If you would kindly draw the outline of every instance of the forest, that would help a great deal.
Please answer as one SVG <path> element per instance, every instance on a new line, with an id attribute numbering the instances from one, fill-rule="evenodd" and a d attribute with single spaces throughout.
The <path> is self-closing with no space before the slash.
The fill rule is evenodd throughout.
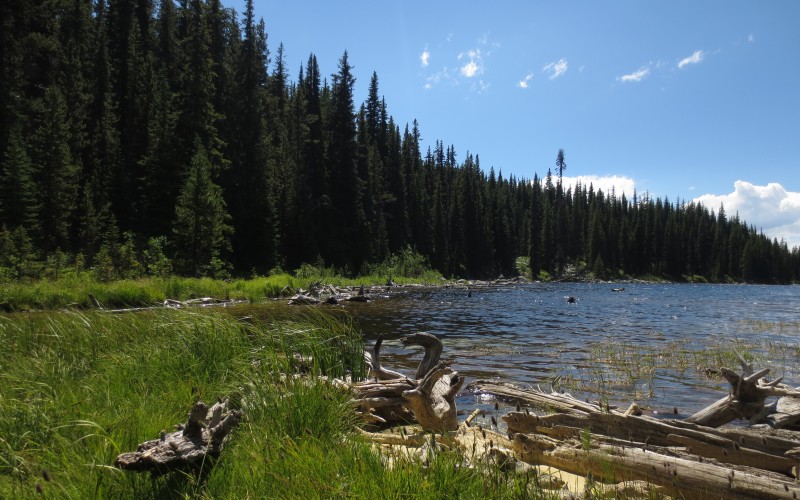
<path id="1" fill-rule="evenodd" d="M 554 163 L 529 180 L 482 168 L 478 154 L 458 154 L 455 147 L 437 139 L 423 149 L 420 123 L 396 123 L 380 90 L 378 75 L 372 72 L 366 102 L 354 103 L 355 78 L 346 49 L 333 75 L 321 75 L 314 53 L 296 70 L 286 67 L 283 45 L 269 45 L 264 21 L 255 19 L 251 0 L 242 16 L 215 0 L 18 0 L 0 5 L 0 281 L 41 277 L 44 268 L 67 265 L 85 269 L 106 269 L 109 279 L 168 274 L 218 277 L 263 275 L 309 263 L 333 267 L 351 276 L 402 252 L 412 252 L 447 277 L 480 278 L 518 275 L 523 261 L 534 278 L 557 278 L 576 271 L 601 279 L 640 277 L 727 282 L 790 283 L 800 281 L 800 250 L 768 236 L 724 208 L 634 194 L 631 198 L 582 184 L 565 189 L 561 181 L 567 163 L 564 151 L 554 145 Z"/>

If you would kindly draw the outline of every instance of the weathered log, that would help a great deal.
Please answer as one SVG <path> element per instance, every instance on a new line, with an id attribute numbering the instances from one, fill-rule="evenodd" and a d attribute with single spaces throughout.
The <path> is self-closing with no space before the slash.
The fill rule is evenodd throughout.
<path id="1" fill-rule="evenodd" d="M 305 294 L 299 293 L 292 297 L 289 301 L 289 305 L 313 305 L 320 304 L 322 301 L 314 297 Z"/>
<path id="2" fill-rule="evenodd" d="M 443 363 L 439 363 L 428 372 L 415 388 L 402 393 L 416 419 L 425 430 L 447 431 L 458 429 L 456 405 L 454 399 L 465 380 L 448 366 Z"/>
<path id="3" fill-rule="evenodd" d="M 707 462 L 701 462 L 663 455 L 643 448 L 600 445 L 574 440 L 563 441 L 540 435 L 519 433 L 514 435 L 512 448 L 520 459 L 530 463 L 544 464 L 581 475 L 590 474 L 596 479 L 608 482 L 633 481 L 643 481 L 660 486 L 669 494 L 684 498 L 792 498 L 800 493 L 800 487 L 791 479 L 782 480 L 734 470 Z"/>
<path id="4" fill-rule="evenodd" d="M 88 295 L 91 302 L 94 307 L 101 310 L 105 308 L 102 305 L 91 292 Z"/>
<path id="5" fill-rule="evenodd" d="M 478 380 L 468 385 L 468 389 L 477 392 L 483 392 L 515 401 L 525 404 L 566 413 L 575 413 L 600 412 L 607 408 L 597 404 L 581 401 L 567 394 L 547 393 L 538 389 L 527 389 L 513 384 L 495 381 Z M 616 412 L 615 408 L 608 408 L 608 412 Z"/>
<path id="6" fill-rule="evenodd" d="M 115 459 L 115 466 L 121 469 L 139 472 L 149 471 L 154 475 L 160 475 L 173 470 L 199 466 L 219 456 L 224 447 L 225 439 L 240 420 L 242 413 L 238 410 L 227 410 L 227 401 L 220 401 L 210 408 L 203 402 L 196 403 L 189 412 L 187 423 L 179 426 L 177 432 L 167 433 L 163 430 L 159 439 L 147 441 L 139 445 L 136 452 L 122 453 Z"/>
<path id="7" fill-rule="evenodd" d="M 522 412 L 512 412 L 502 418 L 507 424 L 509 433 L 532 433 L 545 434 L 553 437 L 574 438 L 587 431 L 602 440 L 606 437 L 615 439 L 634 447 L 650 447 L 657 446 L 667 448 L 683 447 L 693 456 L 716 460 L 720 462 L 771 471 L 788 476 L 794 474 L 798 461 L 788 457 L 784 454 L 797 445 L 796 441 L 772 439 L 768 447 L 767 440 L 755 434 L 736 429 L 720 432 L 700 426 L 675 426 L 673 420 L 660 420 L 644 416 L 639 417 L 604 413 L 570 414 L 559 413 L 545 416 L 538 416 Z M 677 454 L 685 455 L 681 450 L 673 450 Z"/>
<path id="8" fill-rule="evenodd" d="M 765 418 L 766 422 L 773 428 L 781 429 L 796 426 L 800 421 L 800 397 L 789 396 L 785 396 L 778 399 L 771 413 L 768 413 Z"/>
<path id="9" fill-rule="evenodd" d="M 415 380 L 420 380 L 430 372 L 439 361 L 443 350 L 443 344 L 439 338 L 431 334 L 424 332 L 419 332 L 414 334 L 402 337 L 401 341 L 404 348 L 413 345 L 422 346 L 425 350 L 425 354 L 416 371 L 415 376 Z"/>
<path id="10" fill-rule="evenodd" d="M 383 340 L 383 335 L 380 334 L 374 345 L 371 353 L 365 351 L 364 354 L 366 362 L 375 377 L 380 380 L 407 379 L 405 376 L 398 372 L 386 369 L 381 365 L 380 358 L 380 350 Z"/>

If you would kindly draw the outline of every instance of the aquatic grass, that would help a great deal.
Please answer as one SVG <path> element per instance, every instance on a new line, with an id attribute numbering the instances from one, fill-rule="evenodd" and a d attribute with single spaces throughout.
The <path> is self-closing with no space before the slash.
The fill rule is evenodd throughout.
<path id="1" fill-rule="evenodd" d="M 603 403 L 611 399 L 645 401 L 655 398 L 658 379 L 691 379 L 696 387 L 722 389 L 726 384 L 719 374 L 718 368 L 726 367 L 736 370 L 740 369 L 737 353 L 757 368 L 768 367 L 772 369 L 769 377 L 773 379 L 788 373 L 797 373 L 800 368 L 800 343 L 783 341 L 772 338 L 760 339 L 736 337 L 720 338 L 716 337 L 701 345 L 685 340 L 667 342 L 662 345 L 634 345 L 611 340 L 593 343 L 589 346 L 587 359 L 574 366 L 565 366 L 556 371 L 551 383 L 553 390 L 574 392 L 597 398 Z"/>
<path id="2" fill-rule="evenodd" d="M 780 322 L 775 322 L 763 320 L 745 319 L 739 322 L 740 328 L 755 332 L 770 332 L 795 335 L 800 333 L 800 321 Z"/>

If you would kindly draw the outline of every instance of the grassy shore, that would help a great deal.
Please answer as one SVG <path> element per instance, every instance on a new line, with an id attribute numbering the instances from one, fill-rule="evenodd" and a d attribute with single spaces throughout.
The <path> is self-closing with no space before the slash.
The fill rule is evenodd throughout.
<path id="1" fill-rule="evenodd" d="M 357 498 L 530 497 L 531 478 L 496 473 L 488 475 L 464 466 L 456 453 L 437 454 L 427 464 L 401 461 L 388 469 L 384 460 L 354 434 L 355 416 L 347 394 L 325 382 L 309 384 L 283 376 L 291 371 L 295 353 L 314 358 L 311 372 L 318 375 L 364 377 L 361 335 L 351 323 L 310 311 L 298 319 L 258 323 L 242 322 L 222 312 L 155 310 L 122 315 L 90 311 L 18 313 L 0 318 L 0 498 L 189 498 Z M 119 471 L 112 466 L 115 457 L 185 420 L 188 409 L 197 400 L 210 402 L 219 397 L 230 397 L 233 405 L 245 408 L 245 416 L 215 467 L 204 477 L 178 472 L 154 479 L 148 475 Z"/>
<path id="2" fill-rule="evenodd" d="M 250 279 L 228 280 L 217 280 L 209 278 L 168 277 L 164 278 L 154 277 L 106 282 L 97 281 L 88 273 L 70 273 L 56 279 L 44 279 L 28 282 L 17 282 L 3 283 L 0 289 L 0 310 L 12 311 L 45 310 L 68 308 L 85 309 L 94 307 L 89 298 L 91 293 L 104 306 L 114 308 L 147 306 L 162 303 L 165 299 L 184 300 L 201 297 L 241 300 L 257 303 L 266 299 L 294 294 L 297 289 L 308 289 L 313 282 L 322 282 L 336 286 L 353 286 L 383 284 L 387 282 L 387 275 L 376 274 L 349 278 L 329 270 L 314 268 L 307 271 L 293 274 L 284 273 Z M 442 282 L 439 273 L 429 271 L 420 275 L 408 276 L 389 276 L 396 284 L 422 283 L 432 284 Z"/>

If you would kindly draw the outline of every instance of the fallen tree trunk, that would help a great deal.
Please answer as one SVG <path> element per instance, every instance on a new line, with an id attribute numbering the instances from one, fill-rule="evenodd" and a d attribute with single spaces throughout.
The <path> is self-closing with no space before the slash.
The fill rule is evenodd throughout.
<path id="1" fill-rule="evenodd" d="M 605 409 L 610 412 L 618 413 L 616 408 L 602 406 L 598 404 L 581 401 L 567 394 L 547 393 L 538 389 L 527 389 L 513 384 L 495 381 L 478 380 L 468 385 L 468 389 L 477 392 L 483 392 L 539 408 L 566 413 L 576 413 L 581 414 L 589 412 L 600 412 Z"/>
<path id="2" fill-rule="evenodd" d="M 227 401 L 220 401 L 210 408 L 202 402 L 196 403 L 189 412 L 187 423 L 179 426 L 177 431 L 170 433 L 162 431 L 159 439 L 144 442 L 137 447 L 137 451 L 120 454 L 115 461 L 115 466 L 121 469 L 139 472 L 149 471 L 154 475 L 160 475 L 174 470 L 201 466 L 207 461 L 218 457 L 224 446 L 225 439 L 232 429 L 238 425 L 241 417 L 241 411 L 227 409 Z"/>
<path id="3" fill-rule="evenodd" d="M 439 363 L 428 372 L 415 388 L 403 392 L 402 396 L 407 402 L 410 409 L 424 430 L 449 431 L 458 429 L 456 404 L 454 400 L 464 381 L 459 375 L 443 363 Z"/>
<path id="4" fill-rule="evenodd" d="M 792 440 L 761 436 L 755 433 L 734 429 L 719 431 L 695 425 L 677 426 L 670 420 L 658 420 L 651 417 L 600 413 L 572 414 L 559 413 L 541 416 L 520 412 L 513 412 L 501 418 L 506 422 L 509 433 L 541 434 L 568 439 L 580 438 L 582 433 L 589 432 L 592 438 L 599 439 L 611 438 L 630 447 L 649 448 L 655 447 L 670 448 L 673 453 L 687 457 L 713 459 L 719 462 L 775 472 L 786 476 L 793 475 L 798 465 L 797 459 L 785 455 L 799 444 Z"/>

